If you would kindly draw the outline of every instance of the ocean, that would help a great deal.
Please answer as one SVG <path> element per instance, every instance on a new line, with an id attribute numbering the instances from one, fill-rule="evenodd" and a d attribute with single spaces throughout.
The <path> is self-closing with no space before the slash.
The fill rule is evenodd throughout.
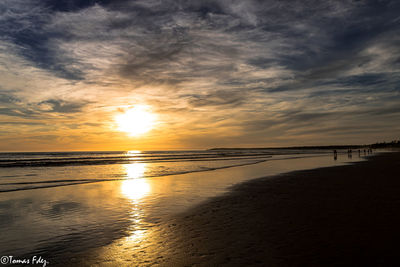
<path id="1" fill-rule="evenodd" d="M 203 151 L 116 151 L 92 152 L 41 152 L 19 153 L 0 153 L 0 192 L 34 189 L 105 181 L 155 177 L 213 170 L 254 164 L 269 160 L 320 155 L 330 152 L 322 150 L 257 149 L 217 150 Z"/>

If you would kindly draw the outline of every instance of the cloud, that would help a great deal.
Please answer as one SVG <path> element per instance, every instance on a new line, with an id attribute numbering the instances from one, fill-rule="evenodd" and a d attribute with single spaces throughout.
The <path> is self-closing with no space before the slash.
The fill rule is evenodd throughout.
<path id="1" fill-rule="evenodd" d="M 24 105 L 20 99 L 12 95 L 13 94 L 0 93 L 0 115 L 25 118 L 33 118 L 37 113 L 36 111 L 30 108 L 24 106 Z"/>
<path id="2" fill-rule="evenodd" d="M 10 95 L 2 93 L 0 93 L 0 103 L 4 105 L 4 104 L 8 105 L 6 104 L 12 104 L 20 101 L 16 98 Z"/>
<path id="3" fill-rule="evenodd" d="M 240 92 L 230 91 L 217 91 L 211 93 L 200 95 L 202 94 L 187 95 L 186 97 L 190 100 L 188 100 L 190 104 L 194 107 L 211 106 L 236 106 L 242 104 L 245 100 Z"/>
<path id="4" fill-rule="evenodd" d="M 36 113 L 34 111 L 27 109 L 5 108 L 0 108 L 0 115 L 14 116 L 19 117 L 25 118 L 28 117 L 28 118 L 34 116 Z"/>
<path id="5" fill-rule="evenodd" d="M 178 128 L 204 132 L 208 126 L 219 127 L 215 132 L 231 131 L 234 140 L 242 143 L 246 136 L 260 143 L 295 139 L 296 132 L 306 138 L 307 134 L 317 135 L 319 123 L 321 139 L 330 137 L 330 133 L 341 131 L 351 134 L 346 128 L 353 123 L 361 129 L 370 129 L 371 120 L 382 121 L 385 125 L 374 122 L 381 129 L 395 128 L 398 114 L 394 107 L 399 100 L 400 24 L 398 17 L 400 6 L 399 1 L 351 0 L 329 1 L 304 0 L 300 1 L 240 1 L 232 0 L 194 1 L 121 0 L 115 1 L 71 1 L 5 0 L 0 5 L 0 77 L 3 81 L 0 97 L 0 115 L 37 120 L 47 119 L 55 121 L 59 130 L 72 125 L 71 130 L 88 129 L 90 122 L 97 126 L 99 117 L 112 122 L 113 114 L 118 107 L 139 103 L 151 103 L 174 123 L 168 124 L 174 131 L 163 130 L 171 135 Z"/>
<path id="6" fill-rule="evenodd" d="M 88 102 L 78 101 L 68 101 L 56 99 L 50 99 L 43 101 L 35 103 L 25 103 L 20 99 L 16 97 L 11 94 L 0 94 L 0 115 L 6 116 L 17 117 L 25 119 L 37 120 L 35 121 L 15 121 L 14 124 L 38 125 L 43 123 L 37 121 L 51 118 L 48 114 L 52 113 L 63 114 L 61 115 L 77 113 L 81 112 L 84 107 L 88 105 Z M 3 122 L 1 123 L 12 124 L 11 122 Z"/>
<path id="7" fill-rule="evenodd" d="M 86 104 L 87 103 L 75 102 L 68 102 L 61 100 L 52 99 L 44 101 L 38 103 L 39 108 L 44 111 L 46 112 L 67 113 L 76 113 L 81 111 L 82 109 Z"/>
<path id="8" fill-rule="evenodd" d="M 51 71 L 58 76 L 68 79 L 75 80 L 82 79 L 82 71 L 73 66 L 79 63 L 79 60 L 72 58 L 67 55 L 58 52 L 57 43 L 61 42 L 67 38 L 61 31 L 47 31 L 44 29 L 47 23 L 51 20 L 52 14 L 48 13 L 45 6 L 40 5 L 40 2 L 32 1 L 23 2 L 17 0 L 15 4 L 10 1 L 4 1 L 0 6 L 4 11 L 0 19 L 1 25 L 0 30 L 3 40 L 12 42 L 18 50 L 18 54 L 28 60 L 37 67 Z"/>

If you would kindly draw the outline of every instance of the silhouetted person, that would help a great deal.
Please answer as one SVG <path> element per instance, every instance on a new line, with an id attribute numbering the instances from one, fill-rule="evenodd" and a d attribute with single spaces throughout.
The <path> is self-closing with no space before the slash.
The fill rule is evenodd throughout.
<path id="1" fill-rule="evenodd" d="M 348 151 L 348 158 L 352 158 L 352 151 L 350 148 Z"/>
<path id="2" fill-rule="evenodd" d="M 334 150 L 334 160 L 337 160 L 337 152 L 338 151 Z"/>
<path id="3" fill-rule="evenodd" d="M 359 158 L 361 156 L 361 152 L 359 148 L 358 152 Z"/>

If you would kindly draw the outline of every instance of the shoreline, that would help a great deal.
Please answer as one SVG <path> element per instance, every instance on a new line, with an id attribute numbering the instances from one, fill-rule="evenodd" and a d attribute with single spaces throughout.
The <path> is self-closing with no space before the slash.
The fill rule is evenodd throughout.
<path id="1" fill-rule="evenodd" d="M 400 152 L 377 154 L 364 161 L 353 164 L 299 171 L 251 180 L 232 187 L 230 192 L 201 204 L 176 217 L 166 228 L 161 230 L 165 239 L 164 243 L 170 249 L 156 252 L 162 259 L 157 262 L 162 266 L 168 265 L 229 266 L 267 265 L 272 266 L 322 266 L 352 265 L 385 266 L 400 262 L 398 258 L 397 244 L 400 239 L 400 216 L 398 212 L 400 205 L 400 183 L 399 174 Z"/>

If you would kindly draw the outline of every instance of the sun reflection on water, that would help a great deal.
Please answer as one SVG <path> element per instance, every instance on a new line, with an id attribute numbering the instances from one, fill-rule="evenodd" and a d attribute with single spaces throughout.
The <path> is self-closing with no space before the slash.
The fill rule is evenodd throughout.
<path id="1" fill-rule="evenodd" d="M 126 246 L 127 244 L 132 243 L 140 242 L 144 240 L 147 232 L 143 224 L 144 211 L 142 205 L 141 199 L 150 193 L 151 187 L 149 183 L 146 178 L 143 178 L 146 170 L 146 163 L 135 163 L 131 164 L 122 165 L 125 169 L 127 180 L 121 181 L 121 191 L 122 195 L 131 200 L 132 206 L 130 213 L 132 223 L 129 236 L 125 238 L 124 242 Z"/>
<path id="2" fill-rule="evenodd" d="M 128 180 L 124 180 L 121 185 L 121 190 L 122 194 L 133 201 L 137 201 L 145 196 L 149 193 L 151 189 L 149 184 L 145 178 L 142 178 L 145 172 L 146 168 L 146 163 L 132 163 L 134 164 L 124 165 L 124 166 Z"/>
<path id="3" fill-rule="evenodd" d="M 129 155 L 131 155 L 134 154 L 132 155 L 141 154 L 141 151 L 139 150 L 129 150 L 131 151 L 127 151 L 128 156 Z"/>
<path id="4" fill-rule="evenodd" d="M 121 189 L 122 193 L 128 198 L 134 201 L 136 201 L 142 198 L 147 195 L 150 191 L 150 186 L 145 179 L 134 179 L 132 180 L 125 180 L 122 182 Z"/>

